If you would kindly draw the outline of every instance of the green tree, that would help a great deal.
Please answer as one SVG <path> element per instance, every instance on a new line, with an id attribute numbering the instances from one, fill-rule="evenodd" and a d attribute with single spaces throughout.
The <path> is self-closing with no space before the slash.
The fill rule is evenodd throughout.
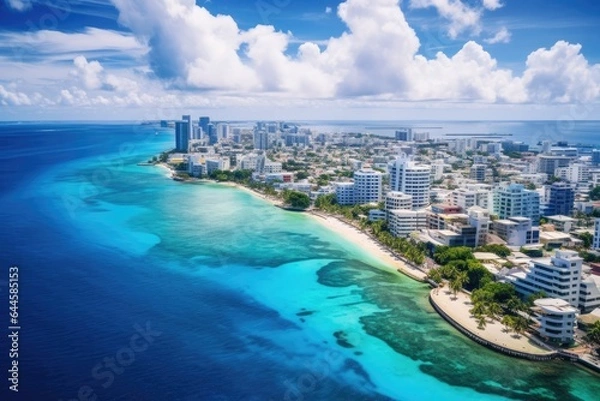
<path id="1" fill-rule="evenodd" d="M 295 191 L 284 191 L 284 200 L 285 204 L 290 206 L 294 208 L 303 209 L 307 209 L 310 205 L 310 197 L 306 194 L 301 192 Z"/>
<path id="2" fill-rule="evenodd" d="M 493 319 L 499 317 L 502 313 L 502 308 L 499 303 L 493 302 L 488 305 L 487 306 L 487 314 L 490 319 Z"/>
<path id="3" fill-rule="evenodd" d="M 513 328 L 515 332 L 518 336 L 522 334 L 528 329 L 529 325 L 528 320 L 521 316 L 517 316 L 513 318 L 514 322 Z"/>
<path id="4" fill-rule="evenodd" d="M 591 246 L 593 242 L 593 236 L 592 234 L 588 232 L 584 232 L 579 235 L 579 237 L 583 242 L 583 246 L 585 249 L 589 249 Z"/>
<path id="5" fill-rule="evenodd" d="M 590 200 L 600 200 L 600 186 L 596 186 L 590 191 L 589 196 Z"/>
<path id="6" fill-rule="evenodd" d="M 598 345 L 600 345 L 600 321 L 596 321 L 593 325 L 591 325 L 587 332 L 586 337 L 588 340 Z"/>
<path id="7" fill-rule="evenodd" d="M 513 316 L 508 315 L 504 315 L 502 318 L 501 322 L 505 327 L 505 331 L 508 332 L 512 331 L 514 326 L 514 320 Z"/>
<path id="8" fill-rule="evenodd" d="M 485 329 L 485 328 L 487 324 L 486 320 L 485 315 L 478 315 L 475 317 L 478 324 L 477 328 L 481 330 Z"/>
<path id="9" fill-rule="evenodd" d="M 303 180 L 309 177 L 309 176 L 308 172 L 304 171 L 297 171 L 295 175 L 297 180 Z"/>
<path id="10" fill-rule="evenodd" d="M 450 288 L 454 295 L 455 299 L 457 298 L 457 294 L 463 287 L 468 281 L 468 278 L 465 272 L 461 272 L 457 274 L 456 274 L 454 278 L 450 281 Z"/>

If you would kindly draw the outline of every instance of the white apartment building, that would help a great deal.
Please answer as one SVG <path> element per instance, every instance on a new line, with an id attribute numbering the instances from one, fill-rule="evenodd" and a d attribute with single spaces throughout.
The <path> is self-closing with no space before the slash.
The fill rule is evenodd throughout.
<path id="1" fill-rule="evenodd" d="M 230 159 L 227 157 L 223 158 L 221 158 L 206 160 L 206 170 L 207 174 L 211 174 L 213 172 L 217 170 L 222 170 L 222 171 L 231 169 L 230 168 Z"/>
<path id="2" fill-rule="evenodd" d="M 496 235 L 506 242 L 508 246 L 522 246 L 534 244 L 538 244 L 540 235 L 539 228 L 532 226 L 532 221 L 528 218 L 515 216 L 508 219 L 501 219 L 493 222 L 493 230 Z"/>
<path id="3" fill-rule="evenodd" d="M 580 285 L 579 304 L 583 313 L 588 313 L 595 309 L 600 307 L 600 276 L 599 276 L 586 272 L 586 266 L 584 266 L 583 273 Z"/>
<path id="4" fill-rule="evenodd" d="M 457 188 L 451 192 L 450 202 L 452 205 L 459 206 L 464 210 L 466 210 L 474 206 L 480 207 L 489 211 L 493 211 L 493 194 L 491 190 L 480 188 L 476 186 L 469 186 L 466 188 Z"/>
<path id="5" fill-rule="evenodd" d="M 361 170 L 354 172 L 354 200 L 356 204 L 377 203 L 382 200 L 382 181 L 383 173 L 371 169 L 361 169 Z"/>
<path id="6" fill-rule="evenodd" d="M 544 298 L 533 301 L 535 305 L 532 309 L 534 313 L 534 318 L 538 323 L 537 331 L 541 337 L 546 338 L 559 343 L 568 343 L 573 342 L 576 325 L 577 309 L 564 300 L 556 298 Z"/>
<path id="7" fill-rule="evenodd" d="M 579 163 L 575 163 L 577 164 L 572 164 L 567 167 L 561 167 L 555 169 L 555 176 L 573 183 L 586 183 L 590 180 L 591 176 L 590 171 L 590 167 L 587 165 Z"/>
<path id="8" fill-rule="evenodd" d="M 265 156 L 256 154 L 248 154 L 243 156 L 239 163 L 240 169 L 244 170 L 261 171 L 265 163 Z"/>
<path id="9" fill-rule="evenodd" d="M 468 216 L 468 224 L 471 226 L 476 228 L 476 241 L 475 246 L 481 246 L 486 244 L 487 238 L 488 233 L 489 235 L 490 218 L 490 214 L 488 210 L 477 206 L 473 206 L 467 210 Z"/>
<path id="10" fill-rule="evenodd" d="M 392 210 L 389 212 L 388 225 L 389 229 L 392 234 L 397 237 L 408 237 L 413 232 L 426 228 L 427 222 L 427 216 L 424 210 L 415 211 L 413 210 Z"/>
<path id="11" fill-rule="evenodd" d="M 440 159 L 436 159 L 438 160 L 434 160 L 431 164 L 431 180 L 434 181 L 438 181 L 443 179 L 444 170 L 445 168 L 445 164 L 444 160 Z"/>
<path id="12" fill-rule="evenodd" d="M 283 171 L 282 168 L 282 163 L 278 162 L 266 161 L 263 166 L 262 171 L 264 174 L 271 174 L 280 173 Z"/>
<path id="13" fill-rule="evenodd" d="M 506 281 L 510 282 L 514 285 L 517 292 L 525 296 L 541 291 L 545 292 L 549 297 L 562 299 L 575 307 L 581 307 L 579 299 L 582 274 L 582 267 L 583 259 L 579 257 L 577 252 L 566 250 L 557 250 L 552 258 L 546 258 L 532 259 L 529 264 L 528 268 L 520 271 L 514 271 L 510 273 L 505 277 Z"/>
<path id="14" fill-rule="evenodd" d="M 422 165 L 410 160 L 405 154 L 401 154 L 397 159 L 388 164 L 388 169 L 390 176 L 390 187 L 392 191 L 398 191 L 412 196 L 413 202 L 413 209 L 420 209 L 425 207 L 429 204 L 430 200 L 431 172 L 431 167 L 426 165 Z"/>
<path id="15" fill-rule="evenodd" d="M 386 194 L 385 199 L 385 210 L 388 212 L 392 210 L 412 210 L 412 196 L 396 191 L 391 191 Z"/>
<path id="16" fill-rule="evenodd" d="M 338 182 L 333 184 L 335 190 L 336 200 L 338 204 L 343 205 L 351 205 L 355 204 L 355 200 L 354 193 L 355 195 L 354 186 L 354 182 Z"/>
<path id="17" fill-rule="evenodd" d="M 501 219 L 506 219 L 517 216 L 530 218 L 534 226 L 539 225 L 540 213 L 540 196 L 538 192 L 534 191 L 526 190 L 522 184 L 504 184 L 497 187 L 493 194 L 493 212 Z"/>

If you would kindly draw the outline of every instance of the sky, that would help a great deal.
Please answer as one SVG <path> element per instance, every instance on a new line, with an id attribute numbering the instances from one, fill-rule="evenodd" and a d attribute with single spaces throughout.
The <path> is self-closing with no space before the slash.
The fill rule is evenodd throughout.
<path id="1" fill-rule="evenodd" d="M 600 1 L 585 0 L 363 0 L 89 0 L 0 0 L 0 120 L 141 120 L 174 119 L 183 114 L 205 115 L 224 120 L 290 119 L 299 120 L 561 120 L 600 119 Z"/>

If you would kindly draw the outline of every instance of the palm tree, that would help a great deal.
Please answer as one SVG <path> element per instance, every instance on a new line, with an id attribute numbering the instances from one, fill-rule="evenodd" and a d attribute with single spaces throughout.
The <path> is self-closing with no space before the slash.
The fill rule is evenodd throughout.
<path id="1" fill-rule="evenodd" d="M 587 332 L 587 339 L 592 342 L 600 345 L 600 321 L 596 321 Z"/>
<path id="2" fill-rule="evenodd" d="M 468 276 L 467 278 L 466 272 L 460 272 L 455 275 L 450 282 L 450 288 L 454 295 L 454 298 L 457 299 L 457 294 L 463 287 L 468 281 Z"/>
<path id="3" fill-rule="evenodd" d="M 517 335 L 518 336 L 525 332 L 529 326 L 528 321 L 524 318 L 520 316 L 518 316 L 514 318 L 514 330 Z"/>
<path id="4" fill-rule="evenodd" d="M 514 324 L 514 320 L 512 316 L 508 315 L 504 315 L 501 321 L 501 323 L 505 326 L 505 330 L 506 332 L 510 332 L 513 328 Z"/>
<path id="5" fill-rule="evenodd" d="M 486 319 L 484 315 L 478 315 L 480 316 L 476 316 L 476 318 L 478 325 L 478 329 L 483 330 L 487 324 Z"/>
<path id="6" fill-rule="evenodd" d="M 497 303 L 495 302 L 491 302 L 493 303 L 488 304 L 487 309 L 488 318 L 493 319 L 501 315 L 502 314 L 502 310 L 501 306 Z"/>
<path id="7" fill-rule="evenodd" d="M 485 316 L 486 310 L 487 309 L 485 305 L 481 302 L 476 302 L 470 312 L 471 314 L 477 318 L 481 316 Z"/>

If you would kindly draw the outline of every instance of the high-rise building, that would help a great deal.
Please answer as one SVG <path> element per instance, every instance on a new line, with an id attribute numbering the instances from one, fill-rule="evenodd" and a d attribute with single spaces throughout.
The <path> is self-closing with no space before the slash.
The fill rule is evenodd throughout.
<path id="1" fill-rule="evenodd" d="M 218 123 L 216 126 L 217 136 L 218 140 L 221 140 L 226 139 L 229 137 L 229 133 L 230 129 L 229 130 L 229 125 L 225 123 Z"/>
<path id="2" fill-rule="evenodd" d="M 412 142 L 414 138 L 413 133 L 411 128 L 401 128 L 401 129 L 395 131 L 395 139 L 399 141 L 401 141 Z"/>
<path id="3" fill-rule="evenodd" d="M 372 203 L 379 203 L 382 199 L 382 173 L 371 169 L 362 169 L 353 173 L 354 179 L 355 203 L 359 204 Z"/>
<path id="4" fill-rule="evenodd" d="M 426 165 L 422 165 L 410 160 L 406 155 L 402 154 L 395 160 L 388 164 L 388 169 L 390 176 L 390 187 L 392 191 L 398 191 L 412 196 L 413 202 L 413 209 L 417 209 L 426 207 L 430 201 L 431 171 L 431 167 Z"/>
<path id="5" fill-rule="evenodd" d="M 508 219 L 512 217 L 525 217 L 531 219 L 533 226 L 539 225 L 540 213 L 540 196 L 536 191 L 526 190 L 522 184 L 516 184 L 504 184 L 499 186 L 494 190 L 493 201 L 493 212 L 501 219 Z"/>
<path id="6" fill-rule="evenodd" d="M 595 166 L 600 165 L 600 150 L 598 149 L 594 149 L 592 152 L 592 156 L 591 160 L 592 164 L 597 165 Z"/>
<path id="7" fill-rule="evenodd" d="M 199 118 L 199 125 L 203 132 L 205 136 L 208 136 L 209 134 L 209 129 L 208 127 L 210 123 L 210 117 L 205 116 Z"/>
<path id="8" fill-rule="evenodd" d="M 269 134 L 267 131 L 261 130 L 255 130 L 254 133 L 254 149 L 261 150 L 267 150 L 269 147 Z"/>
<path id="9" fill-rule="evenodd" d="M 567 216 L 571 215 L 574 205 L 575 195 L 575 191 L 569 184 L 562 182 L 556 182 L 546 187 L 546 191 L 545 202 L 542 207 L 542 211 L 544 216 L 564 215 Z"/>
<path id="10" fill-rule="evenodd" d="M 175 150 L 179 152 L 184 152 L 184 153 L 188 152 L 189 143 L 190 135 L 190 128 L 189 130 L 190 122 L 187 120 L 180 121 L 175 121 L 175 139 L 176 143 Z"/>
<path id="11" fill-rule="evenodd" d="M 334 183 L 336 199 L 337 203 L 341 205 L 351 205 L 355 204 L 355 198 L 354 183 L 350 182 L 337 182 L 339 183 Z"/>
<path id="12" fill-rule="evenodd" d="M 401 192 L 393 191 L 389 191 L 385 197 L 385 208 L 386 212 L 393 210 L 400 210 L 398 209 L 407 210 L 412 210 L 412 196 L 405 194 Z"/>
<path id="13" fill-rule="evenodd" d="M 191 117 L 190 115 L 183 115 L 182 118 L 182 120 L 187 122 L 188 134 L 188 139 L 191 139 L 193 136 L 193 126 L 192 122 Z"/>

